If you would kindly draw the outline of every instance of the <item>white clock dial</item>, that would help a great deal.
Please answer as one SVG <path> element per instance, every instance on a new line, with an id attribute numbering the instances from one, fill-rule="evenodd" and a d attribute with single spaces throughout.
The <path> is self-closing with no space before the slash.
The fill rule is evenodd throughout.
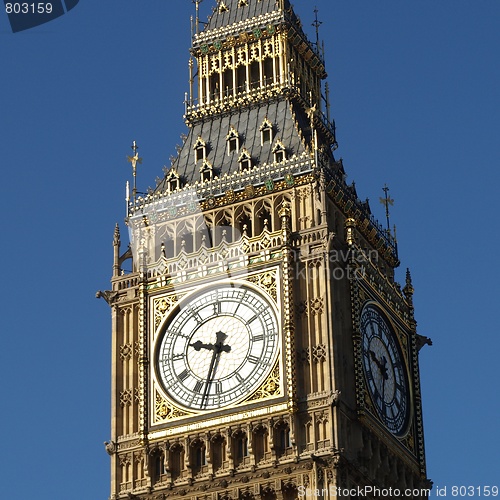
<path id="1" fill-rule="evenodd" d="M 167 394 L 175 401 L 190 409 L 207 410 L 219 409 L 242 400 L 256 390 L 272 369 L 278 353 L 278 322 L 274 306 L 259 293 L 248 287 L 227 285 L 203 291 L 181 305 L 167 323 L 161 335 L 157 356 L 157 373 Z"/>

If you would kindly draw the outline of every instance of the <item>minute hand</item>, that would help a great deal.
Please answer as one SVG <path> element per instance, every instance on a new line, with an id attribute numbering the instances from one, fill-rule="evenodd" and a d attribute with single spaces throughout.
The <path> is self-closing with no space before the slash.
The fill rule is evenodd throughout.
<path id="1" fill-rule="evenodd" d="M 200 350 L 201 347 L 204 347 L 208 349 L 213 349 L 213 353 L 205 385 L 204 391 L 201 402 L 201 407 L 205 406 L 206 399 L 208 398 L 209 389 L 212 381 L 215 376 L 220 357 L 222 351 L 226 352 L 230 352 L 232 346 L 224 345 L 224 340 L 228 337 L 224 333 L 219 331 L 216 335 L 217 337 L 217 341 L 215 345 L 209 344 L 202 344 L 199 341 L 195 343 L 196 345 L 193 344 L 196 350 Z M 198 345 L 200 348 L 197 348 Z"/>

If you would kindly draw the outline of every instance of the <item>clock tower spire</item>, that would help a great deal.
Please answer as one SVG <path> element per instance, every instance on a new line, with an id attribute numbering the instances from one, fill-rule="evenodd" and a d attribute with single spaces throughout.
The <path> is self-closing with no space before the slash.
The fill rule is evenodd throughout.
<path id="1" fill-rule="evenodd" d="M 188 129 L 176 154 L 154 189 L 144 195 L 135 189 L 126 209 L 131 247 L 120 256 L 120 232 L 115 230 L 112 290 L 101 293 L 112 309 L 112 432 L 105 448 L 111 457 L 111 499 L 164 499 L 181 497 L 193 500 L 293 500 L 309 495 L 328 498 L 365 496 L 374 500 L 390 490 L 411 491 L 413 499 L 428 498 L 424 448 L 418 355 L 422 343 L 413 315 L 413 288 L 409 277 L 402 292 L 393 275 L 399 263 L 396 241 L 372 216 L 368 202 L 359 198 L 354 184 L 346 185 L 344 164 L 333 155 L 337 147 L 335 124 L 330 119 L 325 63 L 319 44 L 309 41 L 289 0 L 218 0 L 206 25 L 197 21 L 191 49 L 190 85 L 184 118 Z M 140 160 L 135 143 L 130 161 L 135 171 Z"/>

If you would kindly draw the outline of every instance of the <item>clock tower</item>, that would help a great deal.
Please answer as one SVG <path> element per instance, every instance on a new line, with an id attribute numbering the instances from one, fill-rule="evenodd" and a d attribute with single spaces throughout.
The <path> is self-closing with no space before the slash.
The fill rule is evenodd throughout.
<path id="1" fill-rule="evenodd" d="M 354 184 L 346 185 L 343 161 L 335 159 L 336 135 L 329 111 L 325 64 L 319 44 L 309 41 L 289 0 L 218 0 L 206 25 L 192 36 L 190 89 L 186 97 L 185 121 L 188 129 L 178 153 L 154 189 L 143 195 L 135 187 L 135 171 L 140 159 L 136 143 L 129 159 L 133 166 L 134 185 L 128 198 L 127 220 L 130 246 L 123 252 L 118 224 L 114 236 L 114 264 L 110 290 L 98 293 L 112 308 L 112 407 L 111 436 L 105 447 L 111 458 L 111 498 L 215 500 L 325 498 L 379 498 L 387 496 L 427 498 L 430 483 L 426 477 L 418 353 L 426 339 L 417 334 L 412 300 L 413 288 L 409 271 L 403 288 L 394 280 L 394 270 L 399 264 L 396 242 L 390 231 L 382 228 L 373 218 L 368 203 L 359 199 Z"/>

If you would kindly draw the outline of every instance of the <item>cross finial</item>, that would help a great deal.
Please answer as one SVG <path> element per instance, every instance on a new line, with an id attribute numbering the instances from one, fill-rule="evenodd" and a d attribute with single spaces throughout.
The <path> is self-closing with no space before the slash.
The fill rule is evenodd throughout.
<path id="1" fill-rule="evenodd" d="M 320 22 L 318 16 L 319 11 L 317 7 L 316 6 L 314 11 L 315 15 L 315 20 L 312 24 L 313 28 L 314 26 L 316 30 L 316 44 L 318 51 L 319 49 L 319 30 L 320 26 L 324 23 Z"/>
<path id="2" fill-rule="evenodd" d="M 385 184 L 383 190 L 385 194 L 384 198 L 380 197 L 380 203 L 384 205 L 385 207 L 386 213 L 387 227 L 387 231 L 390 235 L 390 217 L 389 206 L 393 206 L 394 204 L 394 199 L 389 198 L 389 189 L 387 185 L 388 184 Z"/>

